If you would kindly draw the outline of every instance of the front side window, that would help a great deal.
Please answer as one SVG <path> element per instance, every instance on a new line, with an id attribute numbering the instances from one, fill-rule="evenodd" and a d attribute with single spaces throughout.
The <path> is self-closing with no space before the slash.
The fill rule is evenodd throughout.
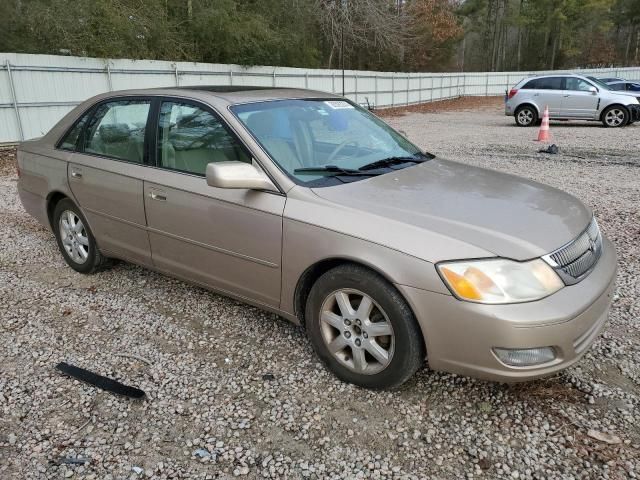
<path id="1" fill-rule="evenodd" d="M 431 158 L 368 111 L 343 100 L 291 99 L 236 105 L 230 108 L 233 112 L 279 166 L 292 178 L 299 183 L 309 186 L 326 186 L 335 184 L 348 175 L 348 181 L 358 181 L 370 175 L 386 173 L 392 169 L 405 168 Z"/>
<path id="2" fill-rule="evenodd" d="M 205 175 L 207 164 L 212 162 L 235 161 L 250 163 L 251 159 L 244 148 L 227 129 L 221 120 L 208 111 L 192 104 L 166 101 L 161 104 L 158 137 L 158 152 L 159 166 L 170 169 L 200 175 Z"/>
<path id="3" fill-rule="evenodd" d="M 609 85 L 612 90 L 619 91 L 624 91 L 626 88 L 624 83 L 615 83 Z"/>
<path id="4" fill-rule="evenodd" d="M 586 81 L 578 78 L 570 77 L 566 77 L 566 85 L 565 89 L 567 90 L 578 91 L 589 92 L 589 89 L 593 87 L 593 85 Z"/>
<path id="5" fill-rule="evenodd" d="M 88 125 L 84 140 L 83 151 L 85 152 L 136 163 L 143 163 L 145 130 L 151 102 L 147 100 L 119 100 L 105 103 L 98 106 Z"/>

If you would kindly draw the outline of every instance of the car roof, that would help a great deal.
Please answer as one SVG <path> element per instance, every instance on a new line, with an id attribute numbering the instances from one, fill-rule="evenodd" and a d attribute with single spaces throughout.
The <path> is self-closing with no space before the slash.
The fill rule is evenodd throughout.
<path id="1" fill-rule="evenodd" d="M 305 89 L 242 85 L 235 86 L 231 85 L 195 85 L 189 86 L 167 87 L 113 91 L 100 95 L 101 99 L 107 99 L 112 97 L 125 96 L 164 95 L 168 96 L 189 97 L 202 99 L 207 97 L 220 103 L 234 104 L 289 99 L 334 98 L 342 98 L 331 93 Z"/>
<path id="2" fill-rule="evenodd" d="M 568 77 L 589 78 L 585 76 L 585 75 L 572 73 L 560 73 L 556 74 L 552 74 L 536 75 L 529 77 L 526 78 L 528 79 L 540 78 L 559 77 Z"/>

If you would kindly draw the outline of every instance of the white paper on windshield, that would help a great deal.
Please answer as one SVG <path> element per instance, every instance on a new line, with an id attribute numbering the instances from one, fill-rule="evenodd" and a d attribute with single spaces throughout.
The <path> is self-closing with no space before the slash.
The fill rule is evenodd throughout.
<path id="1" fill-rule="evenodd" d="M 345 101 L 339 100 L 335 100 L 333 101 L 325 101 L 324 103 L 333 109 L 351 109 L 355 108 L 352 105 Z"/>

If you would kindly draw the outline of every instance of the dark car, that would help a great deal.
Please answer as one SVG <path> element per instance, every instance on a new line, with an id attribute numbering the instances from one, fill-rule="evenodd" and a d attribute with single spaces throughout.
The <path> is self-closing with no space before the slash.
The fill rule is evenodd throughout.
<path id="1" fill-rule="evenodd" d="M 638 97 L 640 97 L 640 82 L 624 81 L 617 81 L 608 83 L 609 87 L 613 90 L 618 91 L 622 91 L 634 94 Z"/>

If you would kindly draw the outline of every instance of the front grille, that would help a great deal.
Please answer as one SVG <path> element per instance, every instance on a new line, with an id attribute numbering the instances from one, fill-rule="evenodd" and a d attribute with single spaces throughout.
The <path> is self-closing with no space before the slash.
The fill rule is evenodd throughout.
<path id="1" fill-rule="evenodd" d="M 566 285 L 569 285 L 577 283 L 590 273 L 596 264 L 602 252 L 602 237 L 596 221 L 594 217 L 586 229 L 578 237 L 568 244 L 542 258 L 553 267 L 560 276 Z"/>

